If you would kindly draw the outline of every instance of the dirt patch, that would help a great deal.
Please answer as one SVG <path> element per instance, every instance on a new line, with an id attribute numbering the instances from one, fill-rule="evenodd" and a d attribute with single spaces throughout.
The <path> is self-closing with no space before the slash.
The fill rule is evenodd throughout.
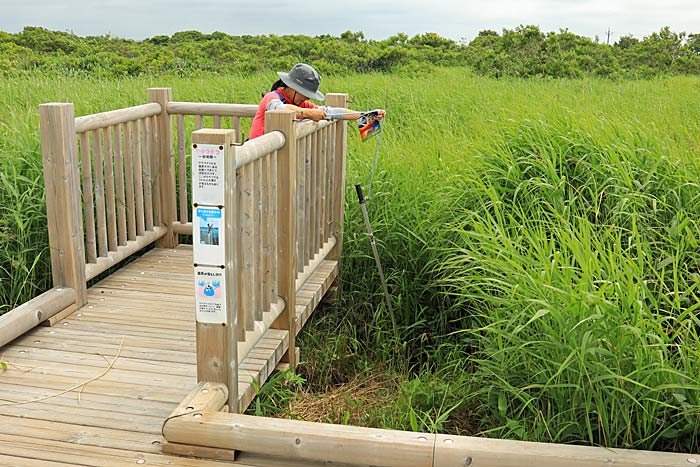
<path id="1" fill-rule="evenodd" d="M 398 395 L 398 380 L 370 374 L 358 374 L 345 384 L 329 388 L 325 393 L 313 392 L 298 392 L 291 403 L 290 412 L 285 418 L 294 418 L 308 421 L 325 423 L 348 424 L 358 426 L 374 426 L 372 422 L 383 407 L 390 405 L 395 401 Z"/>

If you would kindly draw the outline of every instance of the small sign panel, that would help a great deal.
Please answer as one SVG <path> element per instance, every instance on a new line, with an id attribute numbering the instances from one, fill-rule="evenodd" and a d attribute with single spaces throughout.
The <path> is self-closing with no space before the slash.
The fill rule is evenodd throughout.
<path id="1" fill-rule="evenodd" d="M 224 265 L 225 261 L 225 217 L 223 208 L 198 206 L 194 210 L 193 222 L 194 264 Z"/>
<path id="2" fill-rule="evenodd" d="M 192 144 L 192 199 L 194 204 L 202 204 L 220 206 L 224 205 L 224 153 L 223 146 L 207 144 Z"/>
<path id="3" fill-rule="evenodd" d="M 196 321 L 200 323 L 217 324 L 221 324 L 226 323 L 226 302 L 225 279 L 225 269 L 218 267 L 197 266 L 194 270 L 195 279 L 196 313 Z"/>

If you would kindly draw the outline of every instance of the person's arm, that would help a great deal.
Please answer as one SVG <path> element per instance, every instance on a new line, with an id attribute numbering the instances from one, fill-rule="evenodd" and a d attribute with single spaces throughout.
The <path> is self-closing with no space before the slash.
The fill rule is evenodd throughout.
<path id="1" fill-rule="evenodd" d="M 326 118 L 330 120 L 355 120 L 359 119 L 364 112 L 354 110 L 345 108 L 324 106 L 325 107 L 320 107 L 325 110 L 326 114 Z M 385 117 L 386 111 L 382 109 L 377 109 L 378 115 L 378 119 L 381 120 Z"/>
<path id="2" fill-rule="evenodd" d="M 292 110 L 295 112 L 295 119 L 299 120 L 310 119 L 316 121 L 322 120 L 327 118 L 325 110 L 312 103 L 303 103 L 302 106 L 298 106 L 291 104 L 283 104 L 281 100 L 277 99 L 273 99 L 266 105 L 266 111 L 273 110 L 283 110 L 281 109 Z"/>
<path id="3" fill-rule="evenodd" d="M 364 112 L 354 110 L 340 107 L 318 106 L 312 103 L 304 103 L 302 107 L 290 104 L 283 104 L 278 100 L 272 101 L 270 106 L 268 106 L 268 110 L 286 109 L 295 111 L 295 118 L 299 120 L 310 119 L 314 121 L 319 121 L 324 119 L 333 120 L 357 120 Z M 375 109 L 378 113 L 378 119 L 381 120 L 385 117 L 386 111 L 382 109 Z"/>
<path id="4" fill-rule="evenodd" d="M 297 106 L 290 104 L 286 104 L 284 108 L 295 111 L 295 117 L 299 120 L 310 119 L 314 121 L 318 121 L 328 118 L 324 109 L 316 106 L 312 107 L 303 107 Z"/>

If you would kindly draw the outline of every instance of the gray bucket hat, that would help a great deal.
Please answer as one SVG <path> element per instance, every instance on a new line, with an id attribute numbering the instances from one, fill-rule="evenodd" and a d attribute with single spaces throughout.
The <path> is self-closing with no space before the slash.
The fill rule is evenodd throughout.
<path id="1" fill-rule="evenodd" d="M 324 95 L 318 90 L 321 80 L 321 76 L 314 68 L 307 64 L 303 63 L 296 63 L 289 73 L 277 72 L 278 75 L 283 82 L 292 89 L 309 98 L 321 101 L 325 99 Z"/>

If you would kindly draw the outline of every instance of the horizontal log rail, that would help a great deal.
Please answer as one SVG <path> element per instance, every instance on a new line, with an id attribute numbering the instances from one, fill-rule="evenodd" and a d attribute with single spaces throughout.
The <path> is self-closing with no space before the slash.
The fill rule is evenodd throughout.
<path id="1" fill-rule="evenodd" d="M 161 105 L 157 103 L 149 103 L 141 105 L 110 111 L 83 116 L 75 118 L 75 129 L 76 133 L 82 133 L 125 123 L 154 116 L 160 114 L 162 110 Z"/>
<path id="2" fill-rule="evenodd" d="M 53 288 L 0 316 L 0 348 L 4 345 L 70 306 L 76 303 L 76 293 L 74 289 L 65 287 L 67 288 Z"/>
<path id="3" fill-rule="evenodd" d="M 245 340 L 239 340 L 238 344 L 237 363 L 240 364 L 248 355 L 251 349 L 257 344 L 260 339 L 280 315 L 285 307 L 284 301 L 278 297 L 277 301 L 270 304 L 270 311 L 263 313 L 263 319 L 255 321 L 253 330 L 246 330 L 245 335 Z"/>
<path id="4" fill-rule="evenodd" d="M 333 124 L 335 122 L 328 120 L 323 120 L 316 122 L 309 120 L 305 120 L 297 125 L 296 132 L 296 139 L 301 139 L 314 133 Z"/>
<path id="5" fill-rule="evenodd" d="M 172 101 L 167 104 L 167 113 L 172 114 L 210 116 L 218 115 L 219 116 L 250 117 L 254 117 L 259 105 L 249 104 L 204 103 L 194 102 L 182 102 Z"/>
<path id="6" fill-rule="evenodd" d="M 155 242 L 167 234 L 168 230 L 166 227 L 159 226 L 154 228 L 153 231 L 147 231 L 142 235 L 132 241 L 128 241 L 125 246 L 117 246 L 117 251 L 108 253 L 108 257 L 98 257 L 96 263 L 90 263 L 86 264 L 86 280 L 91 280 L 111 267 L 115 266 L 120 262 L 149 245 Z"/>
<path id="7" fill-rule="evenodd" d="M 239 168 L 256 161 L 263 157 L 271 154 L 275 151 L 281 149 L 285 143 L 285 138 L 284 134 L 278 131 L 274 131 L 244 143 L 236 152 L 236 167 Z"/>
<path id="8" fill-rule="evenodd" d="M 192 222 L 184 222 L 176 221 L 171 224 L 171 228 L 175 234 L 188 235 L 192 235 L 192 230 L 193 226 Z"/>
<path id="9" fill-rule="evenodd" d="M 519 467 L 526 466 L 549 467 L 606 467 L 612 465 L 619 467 L 684 467 L 700 464 L 700 456 L 685 454 L 505 440 L 449 435 L 410 432 L 270 418 L 205 410 L 193 411 L 192 413 L 170 418 L 164 423 L 163 433 L 168 442 L 181 443 L 211 448 L 247 452 L 291 460 L 382 467 Z M 198 408 L 206 406 L 200 400 Z"/>
<path id="10" fill-rule="evenodd" d="M 217 383 L 211 383 L 206 381 L 202 381 L 189 393 L 172 413 L 169 418 L 181 416 L 187 414 L 209 412 L 217 412 L 223 409 L 228 398 L 228 390 L 225 384 Z"/>
<path id="11" fill-rule="evenodd" d="M 296 286 L 297 291 L 301 289 L 307 280 L 316 270 L 320 265 L 329 255 L 332 250 L 336 245 L 337 241 L 335 237 L 329 237 L 327 240 L 311 262 L 307 265 L 301 273 L 297 275 Z"/>

